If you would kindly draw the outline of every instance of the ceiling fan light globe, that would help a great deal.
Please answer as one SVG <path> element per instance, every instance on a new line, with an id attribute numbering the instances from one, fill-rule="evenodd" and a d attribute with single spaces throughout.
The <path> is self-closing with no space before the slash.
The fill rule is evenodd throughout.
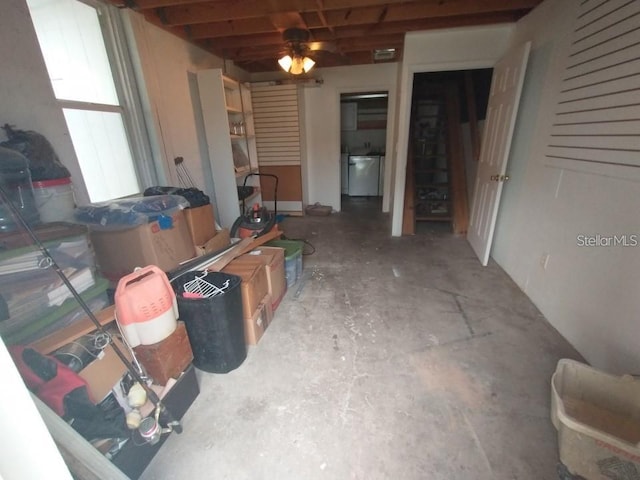
<path id="1" fill-rule="evenodd" d="M 285 55 L 278 60 L 278 62 L 282 69 L 288 73 L 291 68 L 293 63 L 293 59 L 289 55 Z"/>
<path id="2" fill-rule="evenodd" d="M 292 64 L 290 70 L 289 70 L 291 74 L 297 75 L 301 74 L 305 71 L 304 69 L 303 58 L 299 56 L 294 56 Z"/>
<path id="3" fill-rule="evenodd" d="M 314 67 L 315 63 L 315 61 L 308 57 L 304 57 L 303 62 L 302 60 L 303 65 L 303 69 L 305 73 L 309 71 Z"/>

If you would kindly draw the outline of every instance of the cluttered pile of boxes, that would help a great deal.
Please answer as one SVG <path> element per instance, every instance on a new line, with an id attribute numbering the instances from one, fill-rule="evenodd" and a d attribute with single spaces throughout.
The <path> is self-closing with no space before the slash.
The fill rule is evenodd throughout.
<path id="1" fill-rule="evenodd" d="M 165 272 L 176 271 L 182 265 L 196 257 L 201 257 L 223 250 L 231 245 L 229 230 L 225 228 L 217 231 L 212 204 L 208 204 L 192 208 L 175 208 L 176 203 L 164 201 L 172 207 L 161 213 L 164 219 L 154 219 L 157 215 L 149 215 L 150 220 L 131 228 L 118 228 L 118 224 L 105 228 L 90 227 L 90 237 L 101 273 L 114 284 L 136 267 L 147 265 L 155 265 Z M 251 346 L 257 344 L 269 324 L 287 289 L 300 278 L 302 270 L 302 242 L 291 240 L 278 240 L 279 232 L 268 243 L 256 242 L 257 247 L 233 259 L 220 270 L 241 277 L 242 300 L 246 343 Z M 151 197 L 157 202 L 162 201 L 162 197 Z"/>
<path id="2" fill-rule="evenodd" d="M 93 403 L 102 408 L 122 407 L 131 433 L 126 437 L 115 434 L 86 437 L 132 479 L 139 476 L 163 442 L 147 442 L 140 423 L 154 408 L 149 403 L 133 408 L 128 398 L 135 382 L 113 348 L 120 349 L 139 369 L 179 419 L 199 393 L 193 365 L 207 372 L 224 373 L 238 367 L 246 357 L 247 345 L 258 345 L 288 289 L 300 278 L 302 270 L 302 242 L 278 240 L 281 232 L 273 232 L 272 241 L 246 239 L 238 243 L 231 242 L 228 229 L 217 229 L 211 203 L 191 208 L 174 195 L 123 200 L 79 209 L 75 216 L 86 225 L 57 224 L 50 245 L 54 253 L 61 249 L 57 259 L 65 272 L 88 274 L 72 284 L 88 300 L 99 289 L 101 302 L 88 305 L 107 330 L 109 339 L 87 318 L 75 299 L 49 294 L 45 298 L 73 306 L 73 316 L 43 320 L 44 303 L 33 300 L 33 306 L 23 298 L 12 297 L 2 338 L 9 344 L 18 344 L 75 370 L 84 383 Z M 127 336 L 127 318 L 118 290 L 141 285 L 154 278 L 150 272 L 164 276 L 177 307 L 174 324 L 160 336 L 143 336 L 137 343 Z M 237 295 L 237 310 L 192 310 L 190 306 L 209 301 L 203 296 L 184 295 L 186 279 L 210 274 L 224 275 L 237 280 L 237 292 L 222 292 L 218 299 Z M 12 269 L 22 260 L 19 254 L 29 253 L 31 262 L 42 257 L 22 245 L 15 254 L 0 255 L 0 288 L 3 283 L 3 268 Z M 234 362 L 222 357 L 230 355 L 227 346 L 216 349 L 225 338 L 222 331 L 232 325 L 240 337 Z M 168 302 L 152 301 L 142 306 L 140 294 L 133 294 L 138 312 L 146 312 L 146 320 L 159 318 L 157 307 Z M 33 288 L 24 298 L 34 298 L 52 283 L 36 283 L 36 275 L 24 277 Z M 115 307 L 105 293 L 115 289 Z M 203 269 L 197 266 L 208 259 L 210 263 Z M 41 275 L 52 275 L 51 270 L 43 269 Z M 206 336 L 201 335 L 202 328 L 211 329 Z M 71 296 L 64 285 L 58 290 Z"/>

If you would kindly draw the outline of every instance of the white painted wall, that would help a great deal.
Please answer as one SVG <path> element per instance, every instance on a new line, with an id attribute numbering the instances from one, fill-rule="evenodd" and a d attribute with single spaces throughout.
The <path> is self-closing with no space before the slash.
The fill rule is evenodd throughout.
<path id="1" fill-rule="evenodd" d="M 442 30 L 410 33 L 405 36 L 405 45 L 398 88 L 400 92 L 398 111 L 398 120 L 396 153 L 393 161 L 394 169 L 394 191 L 392 221 L 392 235 L 397 236 L 401 235 L 405 185 L 407 149 L 408 145 L 413 75 L 414 73 L 483 68 L 491 68 L 507 49 L 514 26 L 509 24 L 469 28 L 471 27 Z"/>
<path id="2" fill-rule="evenodd" d="M 578 234 L 640 234 L 640 185 L 638 181 L 545 166 L 543 154 L 548 140 L 548 126 L 552 122 L 555 99 L 566 58 L 569 37 L 580 0 L 547 0 L 518 23 L 513 40 L 515 45 L 531 39 L 532 49 L 508 170 L 511 179 L 505 186 L 501 203 L 492 255 L 533 301 L 553 326 L 571 342 L 589 362 L 597 367 L 620 372 L 638 373 L 640 369 L 640 349 L 637 344 L 640 333 L 640 247 L 582 248 L 575 245 Z M 540 266 L 543 254 L 549 254 L 547 269 Z"/>
<path id="3" fill-rule="evenodd" d="M 365 91 L 389 91 L 388 118 L 395 116 L 396 81 L 397 63 L 386 64 L 353 66 L 318 69 L 317 74 L 325 81 L 320 88 L 306 88 L 304 92 L 306 109 L 305 122 L 307 145 L 307 164 L 308 178 L 303 180 L 303 187 L 309 191 L 309 203 L 317 202 L 332 205 L 337 211 L 340 207 L 340 94 Z M 388 170 L 385 174 L 385 193 L 383 200 L 383 211 L 388 211 L 390 177 Z M 393 124 L 388 122 L 386 145 L 391 145 L 394 134 Z"/>
<path id="4" fill-rule="evenodd" d="M 341 143 L 340 120 L 340 94 L 367 91 L 389 91 L 388 118 L 388 125 L 385 142 L 387 146 L 393 144 L 396 101 L 396 83 L 398 64 L 394 63 L 327 68 L 316 68 L 311 73 L 314 78 L 322 78 L 323 84 L 317 87 L 303 87 L 304 113 L 303 117 L 305 134 L 306 158 L 303 170 L 303 190 L 306 194 L 306 201 L 310 204 L 319 202 L 340 211 L 341 200 L 340 195 L 340 151 Z M 391 176 L 391 169 L 385 169 L 385 178 L 383 202 L 383 211 L 389 211 Z M 262 81 L 286 78 L 287 76 L 277 73 L 251 75 L 252 81 Z"/>
<path id="5" fill-rule="evenodd" d="M 0 478 L 4 480 L 43 479 L 58 479 L 63 480 L 72 478 L 55 444 L 7 350 L 4 344 L 0 339 L 0 385 L 2 385 L 2 395 L 0 395 L 0 442 L 2 446 L 2 452 L 0 456 Z"/>
<path id="6" fill-rule="evenodd" d="M 197 86 L 195 75 L 198 70 L 212 68 L 225 68 L 225 61 L 172 35 L 156 26 L 145 21 L 143 16 L 128 9 L 123 12 L 130 41 L 134 45 L 132 53 L 139 83 L 141 87 L 144 107 L 154 145 L 154 154 L 163 166 L 166 184 L 179 185 L 176 173 L 174 158 L 180 156 L 184 158 L 185 164 L 197 187 L 212 195 L 211 173 L 207 169 L 208 157 L 204 135 L 199 129 L 198 116 L 200 110 Z M 242 80 L 246 78 L 246 73 L 238 69 L 233 69 L 229 75 Z"/>
<path id="7" fill-rule="evenodd" d="M 24 130 L 32 130 L 42 134 L 49 140 L 60 159 L 71 173 L 77 201 L 81 203 L 88 202 L 88 195 L 82 177 L 81 172 L 62 111 L 56 101 L 25 0 L 13 0 L 3 3 L 0 19 L 0 63 L 2 70 L 0 77 L 0 104 L 2 108 L 2 116 L 0 124 L 8 123 Z M 0 129 L 0 141 L 7 140 L 4 131 Z"/>

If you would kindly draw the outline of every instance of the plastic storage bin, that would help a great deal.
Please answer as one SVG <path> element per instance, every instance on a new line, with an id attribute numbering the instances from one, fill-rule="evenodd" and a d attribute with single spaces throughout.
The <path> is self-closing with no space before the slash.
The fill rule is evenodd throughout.
<path id="1" fill-rule="evenodd" d="M 202 277 L 204 272 L 200 271 L 187 272 L 173 281 L 172 285 L 177 295 L 177 301 L 180 319 L 185 323 L 194 358 L 193 363 L 197 368 L 212 373 L 226 373 L 240 366 L 246 357 L 247 353 L 245 341 L 242 300 L 240 287 L 242 278 L 221 272 L 211 272 Z M 193 281 L 197 277 L 220 288 L 229 279 L 229 286 L 219 295 L 207 298 L 184 298 L 185 286 L 187 282 Z"/>
<path id="2" fill-rule="evenodd" d="M 303 268 L 302 257 L 302 253 L 304 245 L 303 241 L 289 240 L 274 240 L 266 243 L 267 246 L 285 248 L 285 275 L 288 289 L 292 287 L 302 275 Z"/>
<path id="3" fill-rule="evenodd" d="M 86 312 L 80 305 L 75 298 L 68 298 L 61 306 L 54 308 L 49 308 L 19 329 L 14 331 L 2 333 L 3 339 L 7 344 L 24 344 L 32 342 L 51 334 L 56 331 L 74 323 L 87 316 Z M 97 312 L 107 307 L 110 303 L 107 291 L 109 284 L 107 280 L 97 277 L 95 285 L 87 290 L 80 293 L 81 299 L 85 302 L 92 312 Z"/>
<path id="4" fill-rule="evenodd" d="M 615 376 L 601 372 L 587 365 L 571 360 L 564 359 L 559 361 L 551 382 L 551 419 L 558 432 L 560 459 L 570 474 L 567 478 L 581 478 L 590 479 L 613 478 L 624 480 L 637 479 L 640 469 L 640 381 L 630 376 Z"/>
<path id="5" fill-rule="evenodd" d="M 33 181 L 33 193 L 35 198 L 36 206 L 42 222 L 69 221 L 73 220 L 75 205 L 75 200 L 71 180 L 69 177 L 51 180 Z"/>

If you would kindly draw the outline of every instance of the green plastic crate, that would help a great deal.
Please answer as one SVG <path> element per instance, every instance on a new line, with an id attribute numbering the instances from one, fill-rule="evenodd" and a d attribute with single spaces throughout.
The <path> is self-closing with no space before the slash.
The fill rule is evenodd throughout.
<path id="1" fill-rule="evenodd" d="M 285 275 L 288 289 L 290 288 L 301 278 L 303 269 L 302 254 L 304 242 L 296 240 L 273 240 L 266 243 L 267 246 L 284 248 L 285 252 Z"/>

